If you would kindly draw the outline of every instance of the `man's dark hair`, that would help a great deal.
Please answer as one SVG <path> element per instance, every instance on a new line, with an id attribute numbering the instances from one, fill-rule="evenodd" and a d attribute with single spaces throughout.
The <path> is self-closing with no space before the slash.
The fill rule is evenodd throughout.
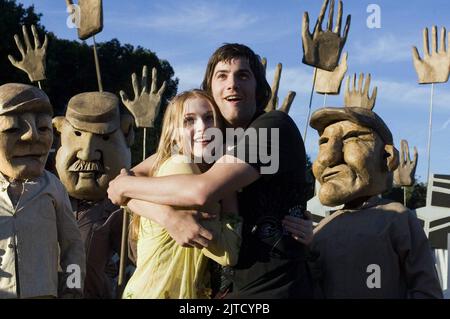
<path id="1" fill-rule="evenodd" d="M 244 45 L 235 43 L 225 44 L 217 49 L 209 59 L 202 84 L 202 89 L 206 91 L 212 96 L 212 88 L 211 88 L 213 73 L 216 65 L 220 62 L 229 62 L 233 59 L 238 58 L 246 58 L 253 73 L 256 80 L 256 90 L 255 94 L 257 111 L 263 111 L 271 97 L 271 88 L 266 79 L 265 70 L 261 62 L 260 57 L 253 52 L 250 48 Z"/>

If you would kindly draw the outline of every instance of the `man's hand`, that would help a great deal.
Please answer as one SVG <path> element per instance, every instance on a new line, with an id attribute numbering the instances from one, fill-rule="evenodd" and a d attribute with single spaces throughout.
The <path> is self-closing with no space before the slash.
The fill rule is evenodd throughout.
<path id="1" fill-rule="evenodd" d="M 290 232 L 292 237 L 299 242 L 307 246 L 312 242 L 313 236 L 313 229 L 312 216 L 309 211 L 305 211 L 305 218 L 301 218 L 288 215 L 286 215 L 282 222 L 285 229 Z"/>
<path id="2" fill-rule="evenodd" d="M 412 186 L 415 181 L 415 173 L 417 164 L 418 156 L 417 148 L 414 146 L 414 157 L 412 161 L 411 161 L 408 142 L 405 140 L 401 140 L 401 145 L 400 162 L 398 168 L 394 172 L 394 183 L 399 186 Z"/>
<path id="3" fill-rule="evenodd" d="M 348 53 L 344 53 L 343 57 L 340 64 L 336 68 L 333 72 L 329 71 L 323 70 L 319 68 L 317 71 L 315 86 L 315 91 L 318 93 L 323 94 L 338 95 L 340 91 L 341 84 L 346 73 L 348 69 L 347 58 L 348 60 Z"/>
<path id="4" fill-rule="evenodd" d="M 278 92 L 282 69 L 282 64 L 278 62 L 275 72 L 274 78 L 271 89 L 272 89 L 272 93 L 271 98 L 267 105 L 265 109 L 266 113 L 277 109 L 283 112 L 289 113 L 290 108 L 297 93 L 293 91 L 289 91 L 283 102 L 282 106 L 278 109 Z M 263 57 L 262 62 L 265 70 L 267 66 L 267 59 Z"/>
<path id="5" fill-rule="evenodd" d="M 218 217 L 212 214 L 202 213 L 192 210 L 186 210 L 176 209 L 166 205 L 160 205 L 140 200 L 133 199 L 129 201 L 128 206 L 134 213 L 146 218 L 150 219 L 166 229 L 171 237 L 180 245 L 184 247 L 195 247 L 200 248 L 207 247 L 214 236 L 206 229 L 200 225 L 199 220 L 209 219 Z"/>
<path id="6" fill-rule="evenodd" d="M 167 218 L 163 226 L 174 240 L 182 247 L 195 247 L 201 249 L 204 247 L 208 247 L 210 241 L 213 240 L 213 234 L 199 224 L 199 219 L 206 219 L 214 217 L 212 215 L 195 211 L 179 210 L 174 210 L 167 214 Z"/>
<path id="7" fill-rule="evenodd" d="M 162 99 L 162 95 L 164 94 L 166 87 L 166 81 L 164 81 L 161 87 L 157 90 L 157 72 L 156 68 L 152 68 L 152 79 L 150 91 L 148 89 L 148 73 L 147 66 L 143 66 L 141 83 L 142 89 L 141 91 L 137 79 L 136 73 L 132 73 L 132 84 L 134 92 L 134 99 L 131 101 L 123 90 L 120 91 L 120 95 L 123 103 L 135 118 L 136 127 L 154 127 L 154 122 L 158 114 Z"/>
<path id="8" fill-rule="evenodd" d="M 423 29 L 424 56 L 422 60 L 419 55 L 418 49 L 414 46 L 412 50 L 414 66 L 418 77 L 419 84 L 438 83 L 443 83 L 448 82 L 450 66 L 450 48 L 446 48 L 446 37 L 447 33 L 445 28 L 443 27 L 441 31 L 440 42 L 440 46 L 438 50 L 437 43 L 438 39 L 437 31 L 437 27 L 433 25 L 432 32 L 432 48 L 431 55 L 429 49 L 428 28 Z"/>
<path id="9" fill-rule="evenodd" d="M 303 59 L 303 63 L 322 69 L 329 71 L 333 71 L 337 66 L 343 48 L 347 39 L 351 20 L 351 16 L 348 14 L 343 35 L 341 38 L 342 9 L 342 1 L 339 0 L 337 20 L 337 24 L 333 33 L 334 0 L 331 0 L 327 28 L 324 32 L 322 29 L 322 24 L 329 1 L 330 0 L 325 0 L 323 4 L 312 35 L 310 32 L 308 11 L 304 13 L 302 27 L 302 35 L 303 51 L 304 55 Z"/>
<path id="10" fill-rule="evenodd" d="M 377 94 L 377 87 L 374 88 L 372 92 L 372 96 L 369 97 L 369 93 L 371 80 L 371 76 L 372 75 L 368 74 L 363 89 L 364 74 L 360 74 L 358 83 L 358 87 L 356 87 L 356 74 L 354 74 L 353 79 L 353 89 L 351 89 L 350 84 L 350 76 L 348 76 L 346 86 L 345 94 L 344 99 L 344 103 L 346 107 L 361 107 L 366 108 L 372 110 L 375 105 Z"/>
<path id="11" fill-rule="evenodd" d="M 32 47 L 27 29 L 25 26 L 22 26 L 23 35 L 25 44 L 25 49 L 17 34 L 14 37 L 17 47 L 20 52 L 22 56 L 22 61 L 17 61 L 12 55 L 8 55 L 8 58 L 12 64 L 14 66 L 24 71 L 28 74 L 30 81 L 33 82 L 40 81 L 46 79 L 45 70 L 46 72 L 46 51 L 48 43 L 47 35 L 45 35 L 44 42 L 42 46 L 38 36 L 37 31 L 34 25 L 32 25 L 31 28 L 34 38 L 34 48 Z"/>
<path id="12" fill-rule="evenodd" d="M 123 196 L 123 190 L 126 183 L 130 183 L 128 177 L 132 175 L 125 169 L 121 169 L 120 174 L 115 178 L 109 182 L 109 186 L 107 191 L 108 195 L 108 197 L 111 201 L 114 204 L 120 206 L 125 206 L 129 200 L 129 198 Z"/>

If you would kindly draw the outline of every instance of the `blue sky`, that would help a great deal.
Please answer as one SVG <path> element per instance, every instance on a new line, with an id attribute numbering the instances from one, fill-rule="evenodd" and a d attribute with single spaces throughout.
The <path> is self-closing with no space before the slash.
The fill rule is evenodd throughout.
<path id="1" fill-rule="evenodd" d="M 281 101 L 289 90 L 297 91 L 297 95 L 290 113 L 303 135 L 305 127 L 313 72 L 311 67 L 302 64 L 301 22 L 304 11 L 308 11 L 313 27 L 323 0 L 188 0 L 128 0 L 104 0 L 104 31 L 96 37 L 98 42 L 117 38 L 123 43 L 143 46 L 155 52 L 159 58 L 168 60 L 175 70 L 175 76 L 180 79 L 179 91 L 199 86 L 208 58 L 217 47 L 226 42 L 239 42 L 249 45 L 254 51 L 268 59 L 268 79 L 271 84 L 275 66 L 279 61 L 284 65 L 279 95 Z M 450 2 L 446 0 L 415 0 L 405 1 L 371 0 L 345 0 L 344 5 L 344 21 L 347 14 L 352 14 L 352 22 L 348 39 L 344 51 L 349 52 L 349 69 L 346 75 L 363 72 L 372 74 L 372 86 L 378 85 L 378 99 L 374 110 L 382 117 L 391 129 L 397 146 L 402 138 L 408 140 L 411 148 L 417 146 L 419 153 L 419 162 L 416 174 L 421 181 L 425 180 L 427 166 L 426 159 L 430 89 L 430 85 L 419 85 L 412 61 L 411 47 L 416 44 L 422 56 L 422 29 L 433 25 L 450 27 Z M 450 83 L 435 85 L 431 158 L 431 172 L 450 175 Z M 60 38 L 76 40 L 76 30 L 66 27 L 67 14 L 64 0 L 19 0 L 25 5 L 34 4 L 37 12 L 43 13 L 42 23 Z M 368 17 L 367 6 L 373 3 L 381 8 L 381 28 L 369 29 L 366 23 Z M 306 143 L 307 151 L 314 159 L 317 153 L 317 133 L 310 128 Z M 327 106 L 341 106 L 343 102 L 343 89 L 340 96 L 327 97 Z M 313 110 L 323 105 L 323 95 L 314 94 Z"/>

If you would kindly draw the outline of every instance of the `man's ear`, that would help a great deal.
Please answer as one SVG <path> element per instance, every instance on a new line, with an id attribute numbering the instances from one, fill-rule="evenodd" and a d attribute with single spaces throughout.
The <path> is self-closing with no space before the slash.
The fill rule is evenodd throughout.
<path id="1" fill-rule="evenodd" d="M 128 148 L 132 146 L 134 142 L 134 131 L 133 127 L 134 119 L 130 114 L 122 114 L 121 117 L 121 129 L 125 137 Z"/>
<path id="2" fill-rule="evenodd" d="M 64 116 L 58 116 L 54 118 L 53 117 L 52 122 L 53 126 L 60 135 L 62 131 L 62 128 L 66 120 Z"/>
<path id="3" fill-rule="evenodd" d="M 390 172 L 394 172 L 397 168 L 399 164 L 399 153 L 397 149 L 392 145 L 390 145 L 386 144 L 384 148 L 385 152 L 385 158 L 387 167 Z"/>

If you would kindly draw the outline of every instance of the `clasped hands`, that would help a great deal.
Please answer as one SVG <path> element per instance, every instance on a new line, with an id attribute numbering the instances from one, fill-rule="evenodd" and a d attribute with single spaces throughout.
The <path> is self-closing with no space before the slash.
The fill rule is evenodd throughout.
<path id="1" fill-rule="evenodd" d="M 184 247 L 195 247 L 199 248 L 206 247 L 213 238 L 213 234 L 200 225 L 200 220 L 216 218 L 217 216 L 212 214 L 191 210 L 179 210 L 167 206 L 165 222 L 163 226 L 174 240 L 180 245 Z M 305 211 L 306 219 L 286 215 L 282 222 L 283 227 L 288 231 L 295 240 L 305 245 L 309 245 L 313 238 L 313 230 L 311 212 Z M 122 169 L 117 177 L 109 182 L 108 197 L 114 204 L 122 206 L 127 205 L 131 198 L 124 196 L 124 191 L 126 183 L 132 183 L 131 179 L 134 175 L 125 169 Z"/>

